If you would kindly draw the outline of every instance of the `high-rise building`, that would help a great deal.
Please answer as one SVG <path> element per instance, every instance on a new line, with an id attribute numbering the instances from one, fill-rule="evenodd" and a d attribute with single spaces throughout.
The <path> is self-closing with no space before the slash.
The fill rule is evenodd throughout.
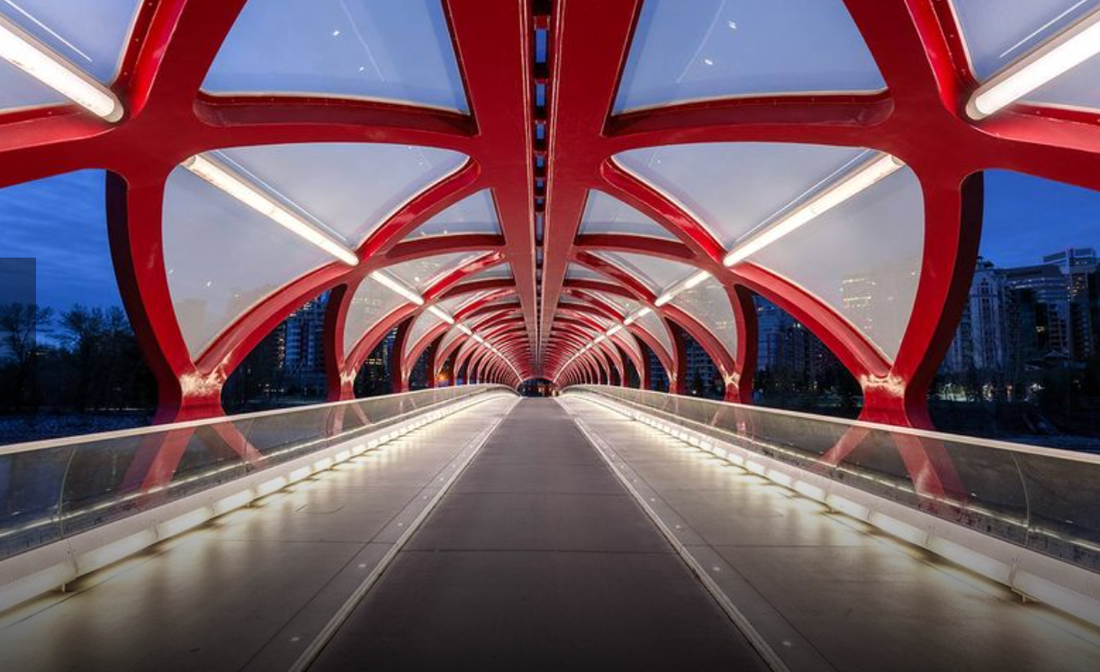
<path id="1" fill-rule="evenodd" d="M 1100 261 L 1094 248 L 1070 248 L 1043 257 L 1044 264 L 1057 266 L 1065 278 L 1067 298 L 1069 305 L 1069 355 L 1077 360 L 1084 361 L 1100 356 L 1100 309 L 1097 304 L 1096 297 L 1100 291 L 1098 287 Z"/>
<path id="2" fill-rule="evenodd" d="M 1047 357 L 1071 357 L 1070 309 L 1066 277 L 1058 266 L 1045 264 L 1041 265 L 1004 269 L 1005 288 L 1014 292 L 1029 291 L 1033 293 L 1035 302 L 1042 305 L 1036 313 L 1038 321 L 1034 326 L 1045 345 Z M 1022 328 L 1028 325 L 1014 325 Z"/>
<path id="3" fill-rule="evenodd" d="M 979 258 L 976 267 L 967 302 L 964 306 L 963 312 L 956 335 L 945 359 L 945 369 L 962 372 L 972 367 L 978 370 L 1004 368 L 1007 342 L 1007 312 L 1004 273 L 989 261 Z"/>
<path id="4" fill-rule="evenodd" d="M 284 379 L 289 387 L 296 387 L 310 394 L 321 393 L 325 390 L 326 380 L 324 357 L 324 325 L 328 302 L 328 292 L 307 303 L 285 320 L 283 364 Z"/>

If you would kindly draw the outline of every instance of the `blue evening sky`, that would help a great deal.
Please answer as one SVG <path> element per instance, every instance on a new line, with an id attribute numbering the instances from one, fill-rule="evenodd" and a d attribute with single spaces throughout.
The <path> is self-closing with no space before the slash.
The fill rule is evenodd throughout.
<path id="1" fill-rule="evenodd" d="M 78 302 L 88 305 L 121 305 L 107 243 L 104 198 L 104 174 L 100 171 L 83 171 L 0 189 L 0 228 L 4 233 L 0 249 L 1 257 L 33 257 L 37 259 L 37 301 L 61 311 Z M 981 253 L 1001 267 L 1040 263 L 1042 256 L 1068 247 L 1100 247 L 1100 193 L 1013 173 L 997 171 L 986 175 L 986 211 Z"/>

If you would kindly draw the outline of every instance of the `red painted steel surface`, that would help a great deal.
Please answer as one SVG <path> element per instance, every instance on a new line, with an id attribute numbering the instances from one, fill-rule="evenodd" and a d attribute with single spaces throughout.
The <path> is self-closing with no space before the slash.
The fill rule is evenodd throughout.
<path id="1" fill-rule="evenodd" d="M 123 121 L 109 126 L 69 104 L 0 114 L 0 187 L 86 168 L 106 169 L 109 240 L 124 304 L 160 388 L 159 422 L 219 414 L 221 386 L 252 348 L 295 309 L 325 291 L 333 292 L 325 328 L 330 399 L 350 398 L 356 373 L 372 349 L 395 326 L 401 335 L 424 307 L 402 305 L 356 339 L 350 352 L 343 352 L 345 318 L 355 289 L 366 274 L 395 263 L 456 250 L 486 253 L 424 292 L 429 302 L 489 288 L 496 292 L 464 310 L 510 363 L 463 335 L 435 354 L 430 376 L 433 382 L 448 362 L 453 380 L 467 375 L 519 382 L 518 378 L 559 378 L 561 384 L 608 379 L 612 366 L 623 381 L 628 358 L 646 386 L 652 374 L 645 352 L 652 349 L 669 374 L 674 392 L 682 392 L 685 376 L 681 329 L 705 348 L 726 382 L 727 400 L 750 402 L 756 357 L 754 294 L 764 295 L 811 329 L 855 376 L 865 392 L 864 419 L 921 427 L 930 425 L 924 399 L 961 314 L 977 252 L 982 208 L 981 170 L 1007 169 L 1095 189 L 1100 187 L 1100 128 L 1093 115 L 1018 106 L 976 124 L 965 118 L 964 105 L 975 86 L 947 0 L 845 0 L 886 82 L 885 93 L 752 97 L 681 104 L 611 116 L 612 106 L 642 0 L 553 0 L 549 15 L 533 16 L 528 0 L 443 0 L 471 111 L 470 116 L 394 103 L 298 96 L 208 96 L 199 90 L 205 74 L 245 0 L 163 0 L 145 3 L 114 89 L 128 111 Z M 913 313 L 895 361 L 888 361 L 858 330 L 822 301 L 750 261 L 725 269 L 722 246 L 688 212 L 610 160 L 620 151 L 667 144 L 738 141 L 788 142 L 867 147 L 893 154 L 910 165 L 920 181 L 926 210 L 925 250 Z M 162 252 L 161 215 L 165 179 L 178 162 L 197 153 L 228 146 L 336 141 L 404 143 L 456 150 L 471 157 L 465 167 L 414 197 L 377 228 L 358 250 L 362 263 L 353 269 L 333 262 L 289 282 L 237 319 L 199 357 L 190 357 L 173 310 Z M 730 352 L 702 325 L 674 306 L 655 307 L 653 292 L 593 253 L 601 250 L 627 251 L 680 261 L 708 271 L 727 288 L 739 335 L 737 352 Z M 464 235 L 403 241 L 428 218 L 485 187 L 492 189 L 504 235 Z M 601 189 L 664 225 L 677 240 L 621 235 L 577 235 L 588 190 Z M 672 353 L 637 323 L 566 365 L 596 335 L 595 318 L 621 321 L 625 316 L 596 296 L 594 290 L 631 298 L 652 309 L 672 328 Z M 534 105 L 533 28 L 538 25 L 551 31 L 545 112 Z M 394 359 L 394 389 L 403 389 L 416 358 L 447 331 L 440 326 Z M 545 214 L 541 294 L 536 281 L 536 213 Z M 509 263 L 515 279 L 467 280 L 476 272 L 500 263 Z M 605 280 L 564 279 L 570 262 L 598 271 Z M 534 140 L 535 117 L 548 128 L 546 141 Z M 579 298 L 583 305 L 558 306 L 563 295 Z M 516 297 L 510 306 L 488 305 L 505 295 Z M 546 169 L 536 168 L 535 157 L 546 157 Z"/>

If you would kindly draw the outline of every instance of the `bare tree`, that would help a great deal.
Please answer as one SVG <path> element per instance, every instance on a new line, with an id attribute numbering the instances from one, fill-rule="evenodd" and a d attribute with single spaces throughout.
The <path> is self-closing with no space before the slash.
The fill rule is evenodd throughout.
<path id="1" fill-rule="evenodd" d="M 36 351 L 36 334 L 46 329 L 52 318 L 52 309 L 28 303 L 9 303 L 0 306 L 0 341 L 11 360 L 11 364 L 14 371 L 13 400 L 17 406 L 33 401 L 33 392 L 30 388 L 33 380 Z"/>

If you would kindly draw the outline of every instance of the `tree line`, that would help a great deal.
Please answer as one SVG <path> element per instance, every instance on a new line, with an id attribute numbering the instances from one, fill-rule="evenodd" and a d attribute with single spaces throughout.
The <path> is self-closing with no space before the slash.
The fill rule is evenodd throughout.
<path id="1" fill-rule="evenodd" d="M 140 352 L 136 339 L 124 312 L 118 307 L 89 307 L 78 304 L 57 313 L 52 308 L 26 303 L 0 304 L 0 411 L 22 413 L 43 410 L 69 410 L 79 412 L 98 412 L 128 410 L 152 411 L 156 403 L 156 383 Z"/>

